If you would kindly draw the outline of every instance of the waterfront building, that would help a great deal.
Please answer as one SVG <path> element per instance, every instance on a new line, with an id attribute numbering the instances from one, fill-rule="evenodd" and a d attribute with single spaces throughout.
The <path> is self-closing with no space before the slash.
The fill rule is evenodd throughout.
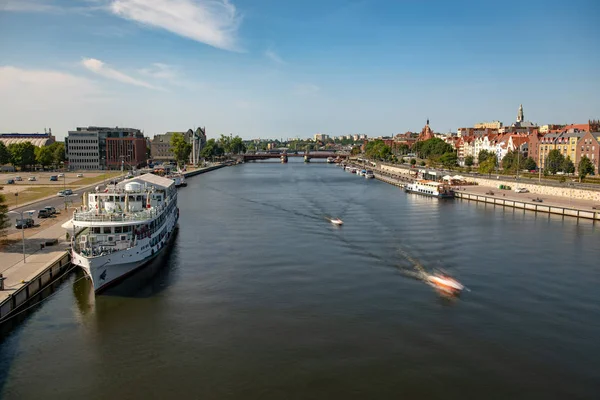
<path id="1" fill-rule="evenodd" d="M 321 134 L 319 133 L 314 135 L 314 141 L 317 141 L 324 142 L 330 139 L 328 134 Z"/>
<path id="2" fill-rule="evenodd" d="M 423 141 L 431 139 L 435 137 L 434 134 L 433 130 L 430 128 L 429 123 L 429 119 L 427 119 L 425 127 L 422 129 L 417 139 L 417 141 Z"/>
<path id="3" fill-rule="evenodd" d="M 93 170 L 106 169 L 108 166 L 107 139 L 115 139 L 111 143 L 113 167 L 116 156 L 120 167 L 122 159 L 129 157 L 125 162 L 130 164 L 141 165 L 145 164 L 145 143 L 143 133 L 138 129 L 133 128 L 111 127 L 100 127 L 91 126 L 87 127 L 77 127 L 75 131 L 69 131 L 65 143 L 66 151 L 69 163 L 70 170 Z M 138 149 L 140 147 L 144 147 L 144 155 L 142 156 Z M 133 138 L 141 139 L 136 142 L 129 140 Z"/>
<path id="4" fill-rule="evenodd" d="M 32 143 L 35 147 L 41 147 L 50 145 L 55 142 L 55 138 L 52 134 L 51 129 L 49 129 L 48 132 L 40 133 L 0 133 L 0 142 L 4 143 L 5 146 L 9 146 L 11 144 L 23 143 L 28 142 Z"/>
<path id="5" fill-rule="evenodd" d="M 585 134 L 584 132 L 576 132 L 568 133 L 565 132 L 561 133 L 551 133 L 547 134 L 540 139 L 538 146 L 538 167 L 545 168 L 546 160 L 550 151 L 557 150 L 565 157 L 570 157 L 573 162 L 575 163 L 579 161 L 577 150 L 580 140 Z"/>
<path id="6" fill-rule="evenodd" d="M 175 162 L 175 156 L 172 150 L 171 141 L 173 134 L 178 133 L 182 134 L 186 142 L 192 145 L 192 150 L 189 161 L 192 165 L 197 165 L 200 159 L 200 153 L 206 144 L 206 128 L 198 128 L 195 130 L 189 129 L 184 132 L 167 132 L 163 134 L 155 134 L 151 142 L 151 157 L 153 161 L 171 162 Z M 260 143 L 260 139 L 254 139 L 255 143 Z"/>
<path id="7" fill-rule="evenodd" d="M 140 131 L 140 134 L 122 137 L 110 137 L 106 138 L 106 166 L 110 169 L 118 169 L 122 167 L 126 169 L 133 167 L 139 168 L 145 166 L 147 163 L 147 154 L 146 139 Z"/>
<path id="8" fill-rule="evenodd" d="M 489 122 L 485 122 L 477 123 L 474 126 L 475 129 L 497 129 L 495 130 L 502 128 L 503 124 L 499 121 L 493 121 Z"/>
<path id="9" fill-rule="evenodd" d="M 575 157 L 573 161 L 577 170 L 580 161 L 583 156 L 587 156 L 590 160 L 594 166 L 595 170 L 595 174 L 600 174 L 600 132 L 589 132 L 583 133 L 577 143 L 576 148 Z"/>

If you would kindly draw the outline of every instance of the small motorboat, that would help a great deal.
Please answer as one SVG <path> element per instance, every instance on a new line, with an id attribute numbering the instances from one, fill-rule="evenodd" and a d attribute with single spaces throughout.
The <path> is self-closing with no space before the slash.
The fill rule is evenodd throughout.
<path id="1" fill-rule="evenodd" d="M 439 290 L 452 295 L 459 295 L 465 288 L 463 285 L 453 278 L 446 274 L 441 272 L 435 272 L 435 273 L 427 275 L 427 280 L 430 285 Z"/>
<path id="2" fill-rule="evenodd" d="M 331 218 L 329 219 L 332 224 L 338 226 L 343 225 L 343 221 L 341 219 L 337 218 Z"/>

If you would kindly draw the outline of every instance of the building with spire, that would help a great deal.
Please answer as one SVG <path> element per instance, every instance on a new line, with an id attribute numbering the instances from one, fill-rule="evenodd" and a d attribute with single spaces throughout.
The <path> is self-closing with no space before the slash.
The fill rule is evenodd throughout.
<path id="1" fill-rule="evenodd" d="M 429 120 L 428 118 L 425 126 L 422 130 L 417 139 L 417 141 L 423 141 L 431 139 L 435 137 L 434 133 L 430 127 L 429 124 Z"/>

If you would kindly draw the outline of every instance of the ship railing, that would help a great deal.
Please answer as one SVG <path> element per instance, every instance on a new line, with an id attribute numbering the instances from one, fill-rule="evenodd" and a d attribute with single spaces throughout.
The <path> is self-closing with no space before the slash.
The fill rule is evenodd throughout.
<path id="1" fill-rule="evenodd" d="M 158 210 L 142 211 L 124 214 L 122 213 L 96 213 L 92 211 L 80 212 L 76 212 L 73 217 L 74 221 L 89 222 L 119 222 L 138 221 L 142 221 L 150 219 L 157 215 L 162 210 Z"/>

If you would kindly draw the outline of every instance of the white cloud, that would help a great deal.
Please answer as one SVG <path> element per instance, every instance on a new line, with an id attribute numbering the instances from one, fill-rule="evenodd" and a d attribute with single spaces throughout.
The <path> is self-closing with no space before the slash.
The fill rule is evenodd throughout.
<path id="1" fill-rule="evenodd" d="M 241 19 L 234 5 L 227 0 L 113 0 L 110 5 L 111 12 L 120 17 L 138 22 L 152 27 L 161 28 L 181 36 L 218 48 L 228 50 L 238 50 L 236 43 L 236 34 Z"/>
<path id="2" fill-rule="evenodd" d="M 137 86 L 145 87 L 151 89 L 155 89 L 160 90 L 160 88 L 154 86 L 149 83 L 132 77 L 115 69 L 108 66 L 103 62 L 99 60 L 92 58 L 84 58 L 81 62 L 82 65 L 89 70 L 99 75 L 109 79 L 115 80 L 120 82 Z"/>
<path id="3" fill-rule="evenodd" d="M 320 91 L 320 87 L 314 84 L 310 83 L 300 83 L 302 84 L 298 84 L 294 85 L 293 90 L 293 94 L 300 95 L 310 95 L 318 93 Z"/>
<path id="4" fill-rule="evenodd" d="M 281 65 L 286 64 L 286 62 L 277 54 L 273 51 L 273 50 L 269 49 L 264 52 L 265 56 L 274 62 Z"/>
<path id="5" fill-rule="evenodd" d="M 155 79 L 171 80 L 175 80 L 178 75 L 177 68 L 171 65 L 160 63 L 154 63 L 150 66 L 139 70 L 140 73 L 146 76 L 151 77 Z"/>
<path id="6" fill-rule="evenodd" d="M 48 70 L 27 69 L 11 66 L 0 66 L 0 93 L 11 94 L 0 96 L 0 108 L 3 114 L 2 124 L 4 129 L 10 131 L 40 131 L 45 127 L 52 127 L 54 132 L 62 136 L 65 130 L 70 128 L 70 124 L 64 122 L 77 118 L 86 118 L 95 112 L 100 104 L 111 104 L 111 98 L 93 81 L 82 77 L 63 72 Z"/>
<path id="7" fill-rule="evenodd" d="M 8 0 L 5 5 L 1 6 L 2 11 L 21 12 L 36 13 L 34 12 L 58 14 L 73 13 L 89 14 L 92 11 L 102 9 L 102 6 L 92 4 L 98 2 L 95 0 L 85 0 L 89 5 L 81 5 L 78 3 L 59 3 L 54 0 Z"/>

